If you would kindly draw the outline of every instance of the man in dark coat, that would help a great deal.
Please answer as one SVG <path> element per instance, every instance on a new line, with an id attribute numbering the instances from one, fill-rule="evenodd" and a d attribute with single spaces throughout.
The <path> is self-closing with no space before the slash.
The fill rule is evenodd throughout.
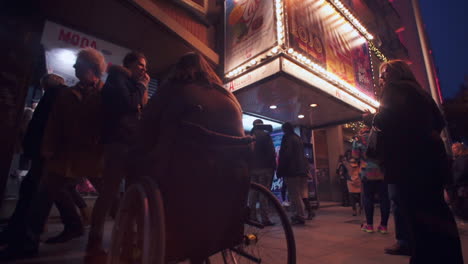
<path id="1" fill-rule="evenodd" d="M 143 107 L 147 101 L 147 88 L 149 81 L 149 77 L 146 71 L 146 59 L 143 54 L 136 52 L 131 52 L 125 56 L 123 63 L 123 67 L 115 65 L 109 68 L 109 74 L 106 82 L 102 90 L 102 100 L 105 116 L 106 116 L 103 130 L 104 150 L 104 169 L 102 185 L 104 187 L 97 200 L 93 209 L 91 227 L 87 248 L 89 254 L 92 255 L 102 253 L 102 243 L 105 219 L 107 214 L 118 197 L 119 186 L 124 177 L 124 169 L 121 165 L 125 163 L 127 152 L 133 144 L 135 130 Z"/>
<path id="2" fill-rule="evenodd" d="M 23 139 L 23 153 L 27 158 L 31 160 L 31 167 L 28 173 L 24 178 L 21 183 L 19 191 L 19 197 L 14 211 L 9 220 L 8 225 L 0 235 L 0 242 L 7 245 L 15 236 L 25 226 L 27 213 L 37 189 L 43 173 L 43 159 L 41 158 L 40 151 L 43 139 L 44 132 L 52 106 L 60 90 L 66 87 L 63 78 L 54 74 L 48 74 L 41 78 L 40 84 L 44 91 L 44 94 L 35 110 L 31 120 L 28 126 Z"/>
<path id="3" fill-rule="evenodd" d="M 276 154 L 272 139 L 268 132 L 272 130 L 271 125 L 263 125 L 263 120 L 258 119 L 253 122 L 254 126 L 250 134 L 255 137 L 255 143 L 250 173 L 250 181 L 258 183 L 270 190 L 273 179 L 274 173 L 276 167 Z M 253 205 L 260 199 L 260 212 L 261 220 L 264 225 L 273 225 L 274 223 L 270 221 L 266 207 L 266 202 L 258 196 L 258 193 L 252 193 L 255 197 L 251 197 L 250 201 Z M 256 206 L 250 206 L 253 219 L 257 218 Z"/>
<path id="4" fill-rule="evenodd" d="M 299 136 L 295 134 L 292 124 L 287 122 L 283 124 L 282 129 L 284 133 L 281 144 L 281 148 L 279 153 L 279 157 L 277 175 L 278 177 L 282 177 L 287 185 L 292 209 L 295 214 L 291 218 L 293 224 L 304 224 L 305 222 L 303 199 L 307 197 L 307 185 L 308 165 L 304 153 L 303 143 Z"/>

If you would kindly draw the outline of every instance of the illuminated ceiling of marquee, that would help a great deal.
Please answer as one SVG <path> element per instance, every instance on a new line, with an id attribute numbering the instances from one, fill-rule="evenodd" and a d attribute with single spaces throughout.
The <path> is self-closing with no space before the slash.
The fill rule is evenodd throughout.
<path id="1" fill-rule="evenodd" d="M 302 125 L 314 128 L 319 127 L 336 124 L 341 124 L 352 120 L 356 120 L 360 118 L 361 112 L 355 108 L 323 92 L 318 89 L 302 83 L 289 76 L 284 75 L 265 82 L 261 82 L 249 87 L 242 89 L 235 93 L 241 104 L 244 112 L 267 117 L 283 122 L 290 122 L 296 125 Z M 272 105 L 276 106 L 276 109 L 270 109 Z M 310 104 L 316 104 L 316 107 L 311 107 Z M 299 118 L 298 115 L 303 115 L 303 118 Z"/>

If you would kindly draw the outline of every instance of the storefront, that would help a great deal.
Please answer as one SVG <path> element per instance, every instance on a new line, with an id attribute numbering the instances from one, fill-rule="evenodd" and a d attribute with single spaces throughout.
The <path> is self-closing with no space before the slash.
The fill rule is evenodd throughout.
<path id="1" fill-rule="evenodd" d="M 2 119 L 8 121 L 1 125 L 5 134 L 1 162 L 0 191 L 4 196 L 17 196 L 17 183 L 9 184 L 9 171 L 13 171 L 17 168 L 11 166 L 13 151 L 24 106 L 40 99 L 41 93 L 38 83 L 41 76 L 46 73 L 55 73 L 64 77 L 68 86 L 76 83 L 73 66 L 79 48 L 92 47 L 102 52 L 109 64 L 121 64 L 126 53 L 131 50 L 136 50 L 145 54 L 148 60 L 148 72 L 151 78 L 162 79 L 171 67 L 181 55 L 191 51 L 198 51 L 203 54 L 214 64 L 218 63 L 218 54 L 213 51 L 215 46 L 214 33 L 209 24 L 205 24 L 188 11 L 198 6 L 184 4 L 193 2 L 203 7 L 198 11 L 207 16 L 211 11 L 212 1 L 173 1 L 155 0 L 121 1 L 107 0 L 95 1 L 91 0 L 75 1 L 41 0 L 31 5 L 11 4 L 18 9 L 19 16 L 2 18 L 1 34 L 8 43 L 5 53 L 8 54 L 5 63 L 9 67 L 2 67 L 1 82 L 8 81 L 8 86 L 0 96 L 0 101 L 5 102 L 2 106 Z M 0 218 L 10 216 L 14 200 L 11 205 L 3 204 L 0 213 Z"/>
<path id="2" fill-rule="evenodd" d="M 374 113 L 378 106 L 374 65 L 385 59 L 384 55 L 373 45 L 373 37 L 344 4 L 338 0 L 227 0 L 225 6 L 225 77 L 227 81 L 224 87 L 236 94 L 245 112 L 283 122 L 290 122 L 302 131 L 314 130 L 312 138 L 308 140 L 313 146 L 314 165 L 319 178 L 320 187 L 324 193 L 331 191 L 333 182 L 332 174 L 334 161 L 343 150 L 343 133 L 333 126 L 357 120 L 366 109 Z"/>

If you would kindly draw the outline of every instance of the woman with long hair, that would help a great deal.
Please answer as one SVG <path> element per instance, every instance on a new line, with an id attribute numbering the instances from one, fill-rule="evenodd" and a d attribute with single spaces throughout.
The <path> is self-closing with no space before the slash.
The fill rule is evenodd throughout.
<path id="1" fill-rule="evenodd" d="M 158 183 L 162 193 L 166 217 L 166 255 L 168 260 L 182 260 L 188 258 L 194 261 L 199 261 L 224 248 L 228 248 L 240 242 L 243 236 L 242 219 L 245 208 L 249 183 L 248 166 L 251 138 L 244 135 L 241 106 L 233 94 L 222 87 L 222 82 L 205 59 L 199 53 L 188 53 L 180 58 L 171 74 L 149 101 L 144 110 L 138 133 L 138 140 L 134 157 L 139 172 L 135 175 L 151 176 Z"/>
<path id="2" fill-rule="evenodd" d="M 440 134 L 445 125 L 444 119 L 436 104 L 430 96 L 419 84 L 407 64 L 400 60 L 385 61 L 380 67 L 381 104 L 374 120 L 374 125 L 380 132 L 377 140 L 381 140 L 382 155 L 379 159 L 382 165 L 386 182 L 397 185 L 401 202 L 400 206 L 407 219 L 411 240 L 411 263 L 463 263 L 459 234 L 453 216 L 444 200 L 443 191 L 449 176 L 448 162 L 446 152 Z"/>

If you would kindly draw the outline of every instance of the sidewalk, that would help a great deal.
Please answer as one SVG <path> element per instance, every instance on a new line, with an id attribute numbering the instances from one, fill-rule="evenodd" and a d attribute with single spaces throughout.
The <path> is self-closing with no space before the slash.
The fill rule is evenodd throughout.
<path id="1" fill-rule="evenodd" d="M 393 218 L 389 222 L 389 234 L 384 235 L 377 233 L 368 234 L 360 230 L 360 225 L 365 216 L 352 216 L 350 207 L 344 208 L 331 203 L 323 203 L 324 208 L 320 208 L 315 219 L 307 222 L 305 226 L 294 226 L 297 251 L 297 264 L 352 264 L 356 263 L 363 264 L 407 264 L 410 257 L 385 255 L 382 249 L 394 243 Z M 22 260 L 14 263 L 82 264 L 83 260 L 86 238 L 84 237 L 61 245 L 41 245 L 40 255 L 37 259 Z M 468 224 L 464 225 L 460 224 L 459 228 L 465 260 L 468 260 Z M 63 228 L 57 223 L 50 223 L 49 231 L 44 237 L 48 237 L 56 234 Z M 213 264 L 222 263 L 218 255 L 211 259 Z M 106 230 L 110 232 L 112 225 L 109 221 L 106 226 Z M 378 207 L 374 222 L 379 223 Z M 109 236 L 106 241 L 109 243 Z"/>

